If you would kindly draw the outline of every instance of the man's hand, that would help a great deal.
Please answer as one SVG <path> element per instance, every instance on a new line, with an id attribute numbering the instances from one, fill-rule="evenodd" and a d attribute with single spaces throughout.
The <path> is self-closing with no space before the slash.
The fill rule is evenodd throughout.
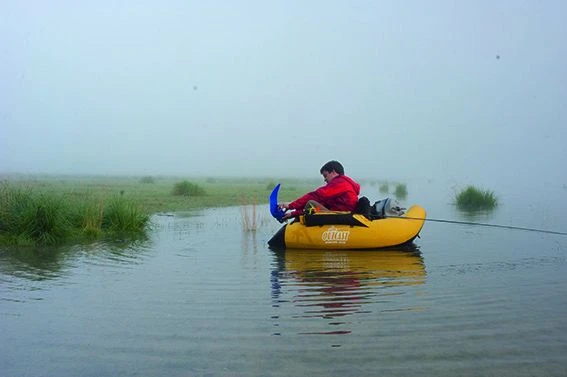
<path id="1" fill-rule="evenodd" d="M 287 210 L 289 209 L 289 203 L 279 203 L 278 206 L 280 209 Z"/>
<path id="2" fill-rule="evenodd" d="M 282 221 L 285 221 L 293 217 L 292 212 L 293 211 L 288 211 L 289 209 L 289 203 L 279 203 L 278 206 L 281 209 L 288 212 L 284 214 L 283 218 L 282 216 Z"/>

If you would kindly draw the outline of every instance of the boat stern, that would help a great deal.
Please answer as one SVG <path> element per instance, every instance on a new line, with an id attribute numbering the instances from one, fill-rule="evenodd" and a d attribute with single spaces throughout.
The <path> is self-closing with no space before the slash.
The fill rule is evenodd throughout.
<path id="1" fill-rule="evenodd" d="M 284 249 L 286 248 L 285 237 L 285 233 L 287 225 L 287 224 L 280 228 L 268 242 L 269 247 L 273 249 L 279 250 Z"/>

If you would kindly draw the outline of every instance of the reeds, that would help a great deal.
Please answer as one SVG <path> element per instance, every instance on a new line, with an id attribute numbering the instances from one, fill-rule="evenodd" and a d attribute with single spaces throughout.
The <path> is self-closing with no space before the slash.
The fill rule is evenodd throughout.
<path id="1" fill-rule="evenodd" d="M 258 199 L 254 196 L 250 197 L 246 195 L 242 195 L 240 198 L 240 202 L 241 222 L 243 232 L 256 232 L 260 226 L 263 226 L 267 224 L 268 220 L 264 215 L 257 213 L 257 205 Z"/>
<path id="2" fill-rule="evenodd" d="M 257 215 L 256 210 L 256 205 L 257 204 L 253 203 L 248 205 L 241 205 L 240 210 L 241 208 L 241 218 L 242 230 L 245 232 L 249 232 L 256 231 L 258 227 Z"/>
<path id="3" fill-rule="evenodd" d="M 455 198 L 456 204 L 458 208 L 465 211 L 488 210 L 494 209 L 498 203 L 497 199 L 493 192 L 488 190 L 483 190 L 471 185 L 466 188 L 458 193 Z"/>
<path id="4" fill-rule="evenodd" d="M 382 194 L 387 194 L 389 191 L 389 187 L 388 183 L 381 183 L 379 187 L 379 192 Z"/>

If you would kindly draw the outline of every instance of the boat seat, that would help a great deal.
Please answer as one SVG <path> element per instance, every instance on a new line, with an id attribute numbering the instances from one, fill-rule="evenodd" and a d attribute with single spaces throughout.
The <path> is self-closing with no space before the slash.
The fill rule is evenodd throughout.
<path id="1" fill-rule="evenodd" d="M 363 196 L 358 199 L 354 212 L 354 213 L 364 215 L 366 218 L 371 219 L 371 212 L 372 208 L 369 199 L 365 196 Z"/>
<path id="2" fill-rule="evenodd" d="M 306 214 L 302 216 L 302 223 L 308 227 L 312 226 L 333 225 L 347 225 L 354 226 L 369 227 L 360 219 L 356 217 L 361 215 L 358 215 L 351 212 L 336 212 L 319 212 L 315 214 Z"/>

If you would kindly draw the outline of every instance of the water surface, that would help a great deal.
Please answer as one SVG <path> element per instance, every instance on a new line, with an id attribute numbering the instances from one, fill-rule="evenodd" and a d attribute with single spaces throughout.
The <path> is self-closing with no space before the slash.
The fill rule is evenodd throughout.
<path id="1" fill-rule="evenodd" d="M 293 250 L 275 253 L 265 245 L 280 225 L 267 217 L 267 207 L 260 208 L 259 229 L 255 232 L 242 232 L 240 207 L 153 217 L 156 225 L 148 241 L 106 243 L 50 249 L 0 249 L 0 369 L 5 376 L 283 376 L 298 375 L 321 376 L 434 376 L 563 376 L 567 370 L 567 236 L 427 222 L 414 249 L 379 251 L 333 251 Z M 538 187 L 546 195 L 526 196 L 519 187 L 499 187 L 501 203 L 496 211 L 471 216 L 456 211 L 446 183 L 409 182 L 406 203 L 420 202 L 432 218 L 474 221 L 566 231 L 566 189 Z M 378 201 L 378 187 L 368 186 L 364 193 Z"/>

